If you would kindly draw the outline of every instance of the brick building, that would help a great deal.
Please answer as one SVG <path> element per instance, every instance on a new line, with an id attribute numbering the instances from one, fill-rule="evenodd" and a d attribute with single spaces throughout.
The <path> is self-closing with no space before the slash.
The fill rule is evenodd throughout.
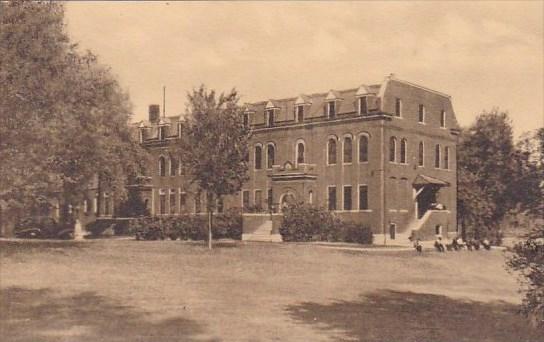
<path id="1" fill-rule="evenodd" d="M 380 84 L 364 85 L 356 88 L 312 94 L 303 94 L 290 98 L 264 101 L 245 105 L 244 122 L 251 126 L 253 134 L 250 147 L 249 180 L 238 195 L 227 198 L 223 207 L 245 207 L 244 236 L 276 234 L 281 214 L 277 213 L 279 208 L 292 201 L 310 203 L 327 208 L 344 219 L 368 224 L 372 227 L 377 243 L 390 240 L 406 242 L 410 233 L 428 240 L 438 234 L 446 235 L 456 231 L 456 144 L 459 131 L 450 96 L 415 84 L 397 79 L 392 74 Z M 140 141 L 156 158 L 150 183 L 140 185 L 140 189 L 153 215 L 177 215 L 182 212 L 203 212 L 204 197 L 185 184 L 182 167 L 168 149 L 180 135 L 179 117 L 161 117 L 158 105 L 151 105 L 148 120 L 139 125 Z M 268 213 L 254 213 L 261 207 Z"/>

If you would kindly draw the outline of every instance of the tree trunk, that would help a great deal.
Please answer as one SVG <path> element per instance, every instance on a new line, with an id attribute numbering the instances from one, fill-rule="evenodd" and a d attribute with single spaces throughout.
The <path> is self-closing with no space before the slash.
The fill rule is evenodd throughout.
<path id="1" fill-rule="evenodd" d="M 212 232 L 212 226 L 213 212 L 208 206 L 208 247 L 211 251 L 212 247 L 212 237 L 213 239 Z"/>

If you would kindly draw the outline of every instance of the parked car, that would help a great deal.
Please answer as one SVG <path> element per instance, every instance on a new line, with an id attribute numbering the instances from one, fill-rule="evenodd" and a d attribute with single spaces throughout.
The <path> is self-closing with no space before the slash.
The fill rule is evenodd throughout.
<path id="1" fill-rule="evenodd" d="M 72 239 L 74 236 L 73 222 L 68 222 L 64 224 L 59 223 L 54 219 L 48 216 L 33 216 L 21 220 L 16 224 L 14 233 L 17 238 L 29 238 L 52 239 Z"/>

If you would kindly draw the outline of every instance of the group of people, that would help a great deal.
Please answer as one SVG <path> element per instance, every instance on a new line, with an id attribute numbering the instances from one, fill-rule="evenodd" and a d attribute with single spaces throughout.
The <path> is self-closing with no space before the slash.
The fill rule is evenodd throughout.
<path id="1" fill-rule="evenodd" d="M 455 237 L 457 238 L 452 239 L 451 243 L 446 243 L 443 241 L 441 236 L 437 236 L 435 241 L 434 246 L 438 252 L 453 251 L 453 250 L 458 251 L 466 248 L 466 249 L 471 251 L 474 250 L 479 250 L 480 246 L 487 250 L 491 250 L 491 245 L 490 241 L 486 238 L 482 240 L 474 239 L 469 239 L 465 241 L 459 236 Z"/>
<path id="2" fill-rule="evenodd" d="M 452 239 L 450 243 L 445 242 L 439 234 L 434 243 L 434 248 L 439 252 L 454 251 L 459 251 L 465 248 L 470 251 L 474 250 L 478 250 L 482 247 L 487 250 L 491 250 L 491 242 L 486 238 L 482 239 L 484 240 L 472 239 L 472 238 L 465 241 L 459 236 L 453 239 Z M 413 241 L 414 247 L 418 253 L 422 252 L 423 248 L 421 244 L 421 240 L 418 238 Z"/>

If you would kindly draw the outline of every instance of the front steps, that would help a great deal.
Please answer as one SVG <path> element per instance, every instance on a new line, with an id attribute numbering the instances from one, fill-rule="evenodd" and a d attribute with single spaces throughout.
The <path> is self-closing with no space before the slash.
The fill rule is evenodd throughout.
<path id="1" fill-rule="evenodd" d="M 242 241 L 247 241 L 268 242 L 282 242 L 282 238 L 280 234 L 272 234 L 272 229 L 273 227 L 272 220 L 267 220 L 259 226 L 254 232 L 250 233 L 246 233 L 242 234 Z"/>

